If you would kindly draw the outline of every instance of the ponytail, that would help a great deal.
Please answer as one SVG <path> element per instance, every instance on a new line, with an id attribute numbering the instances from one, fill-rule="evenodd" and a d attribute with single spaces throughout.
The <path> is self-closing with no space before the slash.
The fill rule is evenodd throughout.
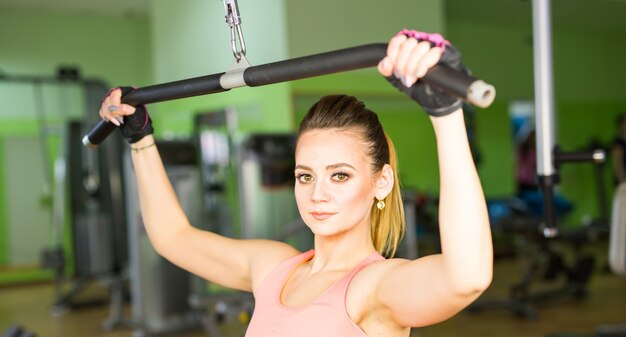
<path id="1" fill-rule="evenodd" d="M 403 205 L 399 182 L 396 155 L 395 148 L 390 138 L 385 134 L 389 150 L 389 163 L 393 171 L 394 179 L 392 190 L 384 200 L 386 206 L 380 211 L 376 205 L 378 200 L 373 200 L 371 211 L 371 230 L 372 240 L 377 251 L 382 255 L 388 257 L 394 257 L 399 243 L 405 232 L 406 225 Z"/>

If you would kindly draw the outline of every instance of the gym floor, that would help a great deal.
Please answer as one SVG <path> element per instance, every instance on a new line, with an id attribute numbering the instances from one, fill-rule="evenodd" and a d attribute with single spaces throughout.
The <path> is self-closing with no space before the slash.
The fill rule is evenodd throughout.
<path id="1" fill-rule="evenodd" d="M 486 309 L 479 311 L 465 311 L 443 323 L 413 331 L 411 336 L 428 337 L 438 337 L 505 336 L 509 337 L 548 336 L 556 337 L 593 336 L 593 332 L 597 326 L 605 324 L 626 324 L 626 279 L 604 271 L 606 264 L 606 242 L 598 242 L 592 251 L 596 259 L 596 267 L 588 288 L 588 295 L 580 300 L 570 296 L 561 296 L 535 305 L 536 318 L 520 318 L 506 309 Z M 108 308 L 107 304 L 76 309 L 57 317 L 52 317 L 49 313 L 49 305 L 53 297 L 54 285 L 46 283 L 0 288 L 0 332 L 4 332 L 11 324 L 18 324 L 39 337 L 77 337 L 81 336 L 106 337 L 121 337 L 132 336 L 132 329 L 120 328 L 107 333 L 101 329 L 101 324 L 108 315 Z M 518 280 L 522 264 L 519 259 L 509 258 L 496 259 L 493 284 L 480 300 L 504 298 L 507 294 L 510 285 Z M 243 336 L 246 328 L 235 322 L 228 322 L 221 327 L 225 337 Z M 174 336 L 194 337 L 209 336 L 199 329 Z M 558 285 L 542 282 L 543 288 L 553 288 Z M 98 285 L 94 285 L 93 293 L 103 292 Z M 128 315 L 130 311 L 126 306 L 125 310 Z"/>

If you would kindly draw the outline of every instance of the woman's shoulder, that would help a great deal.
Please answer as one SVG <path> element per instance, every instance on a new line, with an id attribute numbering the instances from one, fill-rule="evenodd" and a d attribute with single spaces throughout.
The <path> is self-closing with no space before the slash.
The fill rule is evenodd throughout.
<path id="1" fill-rule="evenodd" d="M 352 281 L 351 287 L 359 288 L 366 292 L 371 293 L 378 284 L 393 270 L 394 270 L 412 261 L 401 258 L 390 258 L 388 259 L 384 259 L 376 260 L 365 267 L 357 273 Z"/>

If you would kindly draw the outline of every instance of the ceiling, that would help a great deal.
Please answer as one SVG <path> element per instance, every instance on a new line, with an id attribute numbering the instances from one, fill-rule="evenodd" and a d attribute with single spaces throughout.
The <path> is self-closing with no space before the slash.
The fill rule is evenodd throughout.
<path id="1" fill-rule="evenodd" d="M 572 29 L 582 26 L 587 30 L 591 30 L 595 32 L 626 32 L 626 0 L 552 0 L 553 26 L 557 28 Z M 446 0 L 446 15 L 454 19 L 497 23 L 507 25 L 532 25 L 532 0 Z M 0 0 L 0 6 L 4 5 L 14 7 L 102 14 L 111 15 L 135 15 L 144 16 L 148 15 L 150 0 Z M 270 1 L 268 0 L 238 0 L 242 1 Z M 289 0 L 293 1 L 309 1 L 307 0 Z M 580 24 L 592 22 L 594 24 Z"/>
<path id="2" fill-rule="evenodd" d="M 8 6 L 22 8 L 26 9 L 33 8 L 44 10 L 53 10 L 69 12 L 92 13 L 110 15 L 131 15 L 144 16 L 148 15 L 149 4 L 150 0 L 0 0 L 0 6 Z"/>
<path id="3" fill-rule="evenodd" d="M 582 29 L 599 33 L 614 32 L 626 32 L 626 0 L 553 0 L 551 4 L 552 24 L 555 29 L 571 30 Z M 446 15 L 452 19 L 496 23 L 504 25 L 525 25 L 532 28 L 532 0 L 446 0 Z"/>

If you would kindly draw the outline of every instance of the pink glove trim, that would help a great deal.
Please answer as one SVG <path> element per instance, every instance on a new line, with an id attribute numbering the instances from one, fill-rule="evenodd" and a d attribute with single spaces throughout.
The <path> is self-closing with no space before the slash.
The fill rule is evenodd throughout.
<path id="1" fill-rule="evenodd" d="M 108 90 L 108 91 L 104 97 L 101 101 L 101 103 L 104 102 L 105 99 L 109 97 L 114 90 L 118 89 L 117 86 L 116 88 L 112 88 Z"/>
<path id="2" fill-rule="evenodd" d="M 145 122 L 143 126 L 142 125 L 142 130 L 144 130 L 148 124 L 149 120 L 149 116 L 147 108 L 146 109 L 144 105 L 145 112 L 146 110 L 145 118 Z"/>
<path id="3" fill-rule="evenodd" d="M 446 46 L 450 45 L 450 42 L 444 39 L 442 35 L 438 34 L 429 34 L 424 32 L 420 32 L 413 30 L 404 29 L 397 33 L 396 36 L 403 35 L 409 38 L 414 38 L 419 41 L 426 41 L 430 42 L 435 46 L 442 48 L 442 52 L 445 51 Z"/>
<path id="4" fill-rule="evenodd" d="M 143 126 L 142 125 L 142 130 L 144 130 L 148 124 L 149 120 L 149 116 L 147 108 L 144 105 L 145 112 L 146 110 L 145 122 Z M 136 90 L 136 88 L 135 86 L 131 86 L 132 89 L 135 90 Z"/>

